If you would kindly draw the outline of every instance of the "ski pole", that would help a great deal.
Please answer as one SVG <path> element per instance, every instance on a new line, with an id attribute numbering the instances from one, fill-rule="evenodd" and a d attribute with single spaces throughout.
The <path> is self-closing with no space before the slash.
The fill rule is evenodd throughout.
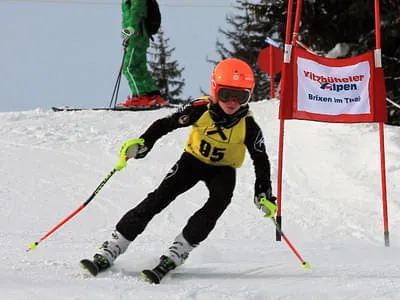
<path id="1" fill-rule="evenodd" d="M 121 64 L 117 78 L 114 88 L 112 96 L 110 102 L 109 107 L 112 107 L 112 103 L 114 102 L 114 108 L 116 105 L 121 80 L 123 67 L 124 61 L 126 55 L 126 51 L 127 51 L 125 44 L 124 46 L 124 50 Z"/>
<path id="2" fill-rule="evenodd" d="M 26 251 L 34 250 L 40 243 L 53 233 L 59 228 L 73 217 L 89 204 L 98 193 L 112 176 L 117 170 L 114 168 L 99 185 L 92 194 L 89 198 L 67 217 L 54 227 L 42 237 L 41 237 L 39 241 L 32 243 Z"/>
<path id="3" fill-rule="evenodd" d="M 277 231 L 278 231 L 283 238 L 284 240 L 292 251 L 300 261 L 303 269 L 308 269 L 310 268 L 310 264 L 303 259 L 286 236 L 283 232 L 280 226 L 276 220 L 275 217 L 271 217 L 271 219 L 275 226 Z"/>

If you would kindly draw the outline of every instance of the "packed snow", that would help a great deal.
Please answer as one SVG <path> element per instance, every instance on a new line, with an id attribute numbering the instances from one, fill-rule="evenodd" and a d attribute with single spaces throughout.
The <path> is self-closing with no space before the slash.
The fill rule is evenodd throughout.
<path id="1" fill-rule="evenodd" d="M 100 244 L 107 239 L 122 215 L 138 203 L 157 186 L 181 154 L 190 128 L 179 129 L 161 138 L 145 159 L 129 161 L 127 167 L 113 176 L 88 206 L 39 244 L 36 250 L 27 252 L 29 245 L 39 239 L 87 200 L 92 193 L 118 161 L 120 147 L 125 140 L 137 137 L 156 119 L 171 114 L 174 110 L 165 108 L 157 111 L 141 112 L 110 112 L 102 111 L 58 112 L 42 109 L 32 111 L 0 113 L 0 144 L 1 184 L 0 283 L 2 299 L 86 299 L 205 299 L 400 299 L 400 263 L 399 253 L 400 241 L 400 128 L 385 126 L 385 138 L 390 247 L 384 245 L 378 124 L 332 124 L 292 120 L 285 123 L 282 207 L 283 231 L 300 255 L 312 266 L 304 271 L 299 260 L 284 241 L 275 241 L 275 226 L 253 204 L 254 171 L 249 155 L 238 173 L 238 181 L 232 202 L 209 237 L 192 252 L 188 260 L 164 279 L 160 286 L 144 282 L 140 275 L 141 269 L 153 267 L 181 230 L 192 213 L 202 206 L 207 198 L 207 189 L 202 183 L 179 197 L 150 223 L 143 234 L 132 243 L 126 253 L 117 260 L 113 268 L 95 278 L 89 276 L 79 265 L 80 259 L 92 256 Z M 273 183 L 276 192 L 279 128 L 278 101 L 264 101 L 250 105 L 263 131 L 272 166 Z"/>

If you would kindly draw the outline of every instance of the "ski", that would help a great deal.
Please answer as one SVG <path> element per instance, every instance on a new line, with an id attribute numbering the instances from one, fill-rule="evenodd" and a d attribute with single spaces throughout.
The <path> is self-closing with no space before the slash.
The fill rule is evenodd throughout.
<path id="1" fill-rule="evenodd" d="M 88 271 L 91 275 L 96 276 L 99 272 L 103 272 L 111 267 L 111 265 L 105 256 L 97 253 L 94 256 L 93 260 L 87 259 L 82 259 L 80 262 L 81 267 Z"/>
<path id="2" fill-rule="evenodd" d="M 176 267 L 175 263 L 167 256 L 164 255 L 160 257 L 160 263 L 152 269 L 146 269 L 141 272 L 141 276 L 143 277 L 145 281 L 155 284 L 159 284 L 164 277 L 171 271 L 175 269 Z M 110 268 L 111 266 L 105 257 L 99 254 L 95 254 L 94 258 L 93 260 L 89 259 L 84 259 L 80 260 L 80 265 L 85 271 L 89 272 L 92 276 L 96 276 L 100 273 Z"/>
<path id="3" fill-rule="evenodd" d="M 122 107 L 95 107 L 91 108 L 75 107 L 51 107 L 51 109 L 55 112 L 61 112 L 82 111 L 137 111 L 154 110 L 159 109 L 165 107 L 171 107 L 167 105 L 165 106 L 154 105 L 156 106 L 142 106 Z"/>
<path id="4" fill-rule="evenodd" d="M 89 272 L 91 275 L 96 276 L 100 271 L 98 267 L 92 260 L 86 259 L 82 259 L 80 262 L 81 267 Z"/>
<path id="5" fill-rule="evenodd" d="M 167 270 L 163 268 L 161 271 L 160 266 L 159 264 L 158 266 L 151 270 L 150 269 L 146 269 L 141 272 L 141 274 L 145 281 L 149 282 L 150 283 L 159 284 L 162 279 L 168 274 L 170 270 Z M 98 266 L 95 262 L 89 259 L 82 259 L 80 262 L 80 266 L 94 277 L 98 275 L 101 271 Z"/>
<path id="6" fill-rule="evenodd" d="M 159 284 L 162 279 L 165 275 L 158 274 L 154 271 L 149 269 L 146 269 L 142 271 L 141 274 L 145 281 L 149 282 L 150 283 Z"/>
<path id="7" fill-rule="evenodd" d="M 152 269 L 146 269 L 141 272 L 142 277 L 148 282 L 150 283 L 159 284 L 164 277 L 171 271 L 175 269 L 176 267 L 175 263 L 168 257 L 164 255 L 160 257 L 160 261 L 158 265 Z"/>

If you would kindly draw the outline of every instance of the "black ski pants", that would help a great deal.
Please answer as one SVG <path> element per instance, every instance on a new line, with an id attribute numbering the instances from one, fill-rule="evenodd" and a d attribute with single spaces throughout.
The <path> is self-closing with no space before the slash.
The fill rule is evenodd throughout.
<path id="1" fill-rule="evenodd" d="M 133 241 L 139 234 L 143 232 L 146 226 L 155 215 L 159 213 L 165 208 L 178 196 L 191 188 L 200 181 L 204 181 L 209 191 L 209 197 L 205 204 L 190 217 L 182 232 L 184 237 L 190 244 L 194 246 L 198 244 L 206 238 L 215 226 L 217 221 L 231 201 L 236 181 L 236 169 L 226 166 L 213 166 L 206 164 L 185 152 L 168 173 L 157 189 L 147 195 L 145 199 L 134 208 L 127 212 L 116 225 L 116 230 L 129 240 Z"/>

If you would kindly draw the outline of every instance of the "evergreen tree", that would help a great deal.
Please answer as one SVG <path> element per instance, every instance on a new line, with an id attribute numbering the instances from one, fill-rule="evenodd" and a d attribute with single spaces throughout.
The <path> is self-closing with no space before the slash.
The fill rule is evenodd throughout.
<path id="1" fill-rule="evenodd" d="M 270 94 L 270 87 L 269 76 L 258 67 L 257 60 L 259 54 L 262 49 L 268 46 L 265 41 L 267 36 L 271 37 L 281 42 L 284 35 L 285 21 L 285 0 L 261 0 L 259 4 L 253 4 L 246 0 L 237 0 L 234 6 L 237 10 L 239 14 L 226 16 L 226 21 L 232 28 L 229 30 L 219 29 L 220 33 L 225 36 L 230 46 L 226 46 L 221 41 L 217 40 L 216 46 L 218 55 L 220 56 L 220 60 L 230 57 L 238 58 L 247 62 L 252 68 L 254 72 L 256 80 L 256 85 L 254 90 L 253 101 L 264 99 Z M 208 62 L 216 64 L 217 61 L 208 59 Z M 274 84 L 277 85 L 277 79 Z"/>
<path id="2" fill-rule="evenodd" d="M 155 37 L 155 41 L 152 42 L 149 53 L 149 64 L 152 76 L 160 89 L 161 94 L 165 100 L 172 104 L 177 104 L 189 101 L 189 99 L 182 99 L 181 94 L 185 85 L 185 81 L 182 74 L 184 67 L 180 68 L 178 63 L 176 60 L 172 61 L 171 58 L 172 54 L 175 50 L 175 48 L 169 48 L 169 38 L 165 38 L 164 32 L 161 27 L 159 31 Z"/>

